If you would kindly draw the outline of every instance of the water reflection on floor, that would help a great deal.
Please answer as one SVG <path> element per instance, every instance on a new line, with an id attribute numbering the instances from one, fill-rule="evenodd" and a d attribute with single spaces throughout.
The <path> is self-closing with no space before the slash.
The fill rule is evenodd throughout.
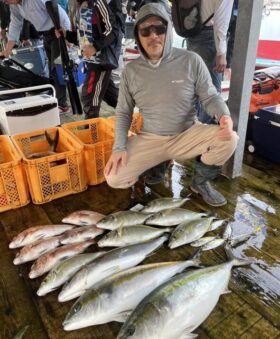
<path id="1" fill-rule="evenodd" d="M 249 239 L 236 245 L 233 249 L 233 254 L 239 258 L 250 258 L 255 259 L 255 263 L 250 266 L 250 268 L 246 267 L 235 269 L 233 273 L 231 287 L 243 295 L 254 293 L 256 297 L 253 302 L 259 305 L 268 305 L 275 309 L 277 313 L 273 318 L 273 323 L 280 327 L 280 261 L 279 257 L 280 251 L 280 198 L 276 195 L 271 199 L 272 195 L 266 190 L 252 189 L 254 183 L 250 183 L 248 190 L 244 191 L 243 182 L 242 184 L 238 178 L 232 181 L 221 179 L 221 186 L 217 180 L 216 184 L 226 196 L 229 202 L 225 209 L 233 230 L 232 238 L 247 235 Z M 190 183 L 193 169 L 191 164 L 184 165 L 174 161 L 165 180 L 164 187 L 164 194 L 177 198 L 186 196 L 191 193 L 188 187 Z M 191 201 L 187 203 L 186 208 L 191 208 L 192 200 L 199 201 L 199 197 L 191 196 Z M 204 207 L 205 211 L 209 211 L 209 207 L 203 204 L 199 206 Z M 216 209 L 217 216 L 224 211 Z"/>

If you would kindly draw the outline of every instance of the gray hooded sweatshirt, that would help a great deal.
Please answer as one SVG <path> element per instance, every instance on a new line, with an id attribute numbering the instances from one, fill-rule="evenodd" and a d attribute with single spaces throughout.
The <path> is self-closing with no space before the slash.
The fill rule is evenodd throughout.
<path id="1" fill-rule="evenodd" d="M 229 111 L 220 94 L 216 91 L 207 68 L 200 56 L 193 52 L 172 47 L 172 24 L 164 6 L 158 3 L 150 3 L 142 7 L 138 13 L 136 23 L 143 20 L 146 16 L 155 15 L 164 19 L 167 23 L 167 32 L 163 54 L 160 64 L 156 67 L 149 62 L 139 42 L 136 28 L 135 37 L 139 47 L 140 57 L 130 62 L 123 70 L 116 112 L 116 124 L 114 152 L 126 150 L 128 130 L 132 120 L 133 108 L 137 106 L 143 119 L 142 131 L 159 135 L 168 136 L 179 134 L 193 125 L 197 118 L 197 112 L 195 108 L 195 103 L 198 98 L 204 109 L 210 116 L 220 118 L 223 114 L 230 115 Z"/>

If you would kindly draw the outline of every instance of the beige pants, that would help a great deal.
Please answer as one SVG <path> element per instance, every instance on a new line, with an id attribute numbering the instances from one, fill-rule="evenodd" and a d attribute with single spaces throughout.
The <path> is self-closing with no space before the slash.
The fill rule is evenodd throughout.
<path id="1" fill-rule="evenodd" d="M 219 166 L 224 164 L 230 157 L 233 153 L 237 145 L 238 137 L 235 131 L 231 140 L 225 141 L 218 139 L 217 134 L 220 128 L 218 125 L 209 125 L 198 123 L 187 130 L 177 135 L 171 136 L 161 136 L 149 133 L 143 133 L 129 138 L 127 148 L 127 166 L 120 166 L 116 175 L 109 174 L 106 178 L 108 185 L 114 188 L 127 188 L 131 186 L 137 181 L 139 176 L 148 169 L 149 169 L 164 161 L 174 159 L 180 161 L 194 158 L 201 155 L 201 161 L 208 165 L 215 165 Z"/>

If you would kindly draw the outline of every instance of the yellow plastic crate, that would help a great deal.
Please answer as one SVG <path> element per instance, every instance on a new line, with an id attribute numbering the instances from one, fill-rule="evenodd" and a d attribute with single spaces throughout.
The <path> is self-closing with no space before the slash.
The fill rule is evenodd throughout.
<path id="1" fill-rule="evenodd" d="M 8 136 L 0 136 L 0 212 L 20 207 L 25 205 L 30 202 L 27 184 L 23 169 L 22 167 L 21 158 L 18 152 Z"/>
<path id="2" fill-rule="evenodd" d="M 71 194 L 83 191 L 87 188 L 87 179 L 83 156 L 83 146 L 78 142 L 62 128 L 51 128 L 33 131 L 32 132 L 19 134 L 12 136 L 12 140 L 23 158 L 23 162 L 33 203 L 40 204 Z M 55 154 L 35 159 L 27 158 L 34 153 L 46 152 L 50 149 L 45 134 L 45 130 L 53 139 L 57 130 L 59 133 L 59 139 Z"/>
<path id="3" fill-rule="evenodd" d="M 139 112 L 135 112 L 133 115 L 132 121 L 131 124 L 129 131 L 129 136 L 140 132 L 142 127 L 142 118 Z M 106 119 L 106 121 L 110 126 L 112 130 L 113 134 L 115 131 L 116 118 L 115 116 L 111 116 Z"/>
<path id="4" fill-rule="evenodd" d="M 96 185 L 101 183 L 105 181 L 103 172 L 106 164 L 111 155 L 114 142 L 114 132 L 111 128 L 105 121 L 107 119 L 101 118 L 96 118 L 94 119 L 85 120 L 64 124 L 62 127 L 66 130 L 84 147 L 84 151 L 85 163 L 89 185 Z"/>

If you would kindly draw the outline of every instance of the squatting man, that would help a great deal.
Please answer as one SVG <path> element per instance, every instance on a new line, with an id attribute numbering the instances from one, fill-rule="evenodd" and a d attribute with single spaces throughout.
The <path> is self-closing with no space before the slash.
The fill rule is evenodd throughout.
<path id="1" fill-rule="evenodd" d="M 133 185 L 143 173 L 161 163 L 174 159 L 181 161 L 194 158 L 197 162 L 191 185 L 191 189 L 202 196 L 205 202 L 213 206 L 220 206 L 228 203 L 223 195 L 213 188 L 209 181 L 214 179 L 219 173 L 221 166 L 230 158 L 237 146 L 238 136 L 233 130 L 233 123 L 227 106 L 213 85 L 208 69 L 200 56 L 193 52 L 172 47 L 172 24 L 164 6 L 158 3 L 151 3 L 142 7 L 138 13 L 134 33 L 141 57 L 130 62 L 123 71 L 116 111 L 116 121 L 115 142 L 112 154 L 105 168 L 105 176 L 108 184 L 114 188 L 127 188 Z M 143 124 L 141 133 L 128 139 L 128 132 L 132 118 L 134 106 L 138 107 L 143 119 Z M 195 104 L 197 97 L 208 115 L 217 119 L 220 125 L 208 125 L 198 122 Z"/>

